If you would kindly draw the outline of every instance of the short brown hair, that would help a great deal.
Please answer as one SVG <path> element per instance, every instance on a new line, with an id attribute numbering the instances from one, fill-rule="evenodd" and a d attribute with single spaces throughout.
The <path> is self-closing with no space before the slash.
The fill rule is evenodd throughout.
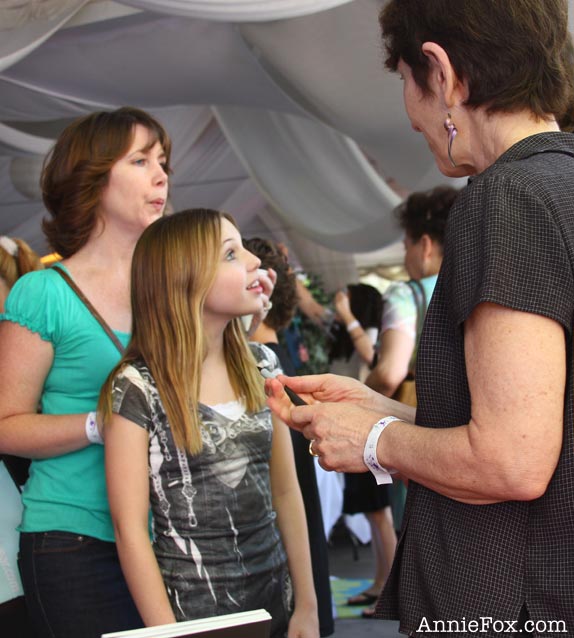
<path id="1" fill-rule="evenodd" d="M 151 132 L 151 145 L 159 141 L 166 155 L 166 171 L 169 171 L 169 162 L 171 143 L 168 135 L 160 123 L 144 111 L 130 107 L 124 107 L 113 111 L 97 112 L 76 120 L 63 131 L 47 158 L 42 172 L 41 183 L 44 204 L 52 217 L 43 220 L 42 226 L 50 246 L 63 257 L 69 257 L 85 245 L 96 224 L 96 211 L 103 189 L 107 183 L 110 170 L 116 161 L 126 153 L 132 141 L 135 125 L 140 124 Z"/>
<path id="2" fill-rule="evenodd" d="M 293 318 L 297 307 L 297 296 L 296 277 L 283 253 L 275 242 L 264 238 L 254 237 L 243 241 L 244 247 L 261 260 L 261 267 L 266 269 L 271 268 L 277 272 L 277 280 L 272 295 L 272 306 L 264 321 L 267 326 L 276 331 L 286 328 Z"/>
<path id="3" fill-rule="evenodd" d="M 446 50 L 458 78 L 467 80 L 469 88 L 468 106 L 485 106 L 488 112 L 515 112 L 526 108 L 542 119 L 554 114 L 559 120 L 568 110 L 570 98 L 569 66 L 564 52 L 570 37 L 567 26 L 568 9 L 566 0 L 391 0 L 380 13 L 380 23 L 387 54 L 385 65 L 394 72 L 401 59 L 412 69 L 414 81 L 426 94 L 430 90 L 428 84 L 429 61 L 422 51 L 423 42 L 435 42 Z"/>

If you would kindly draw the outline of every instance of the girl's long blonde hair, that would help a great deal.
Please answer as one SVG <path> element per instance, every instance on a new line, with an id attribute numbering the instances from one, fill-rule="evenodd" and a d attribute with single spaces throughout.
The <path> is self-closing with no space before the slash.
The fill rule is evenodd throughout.
<path id="1" fill-rule="evenodd" d="M 221 254 L 221 220 L 226 219 L 236 226 L 232 217 L 225 213 L 208 209 L 189 209 L 157 220 L 144 231 L 134 250 L 131 273 L 132 336 L 125 353 L 104 384 L 100 398 L 99 410 L 105 423 L 112 413 L 111 392 L 113 378 L 128 363 L 143 359 L 157 386 L 177 446 L 193 454 L 200 453 L 202 445 L 198 407 L 202 368 L 207 346 L 203 328 L 203 310 L 205 299 L 215 278 Z M 237 397 L 243 397 L 248 412 L 261 409 L 265 401 L 263 381 L 249 347 L 239 318 L 235 318 L 226 327 L 224 333 L 224 349 L 229 377 Z"/>

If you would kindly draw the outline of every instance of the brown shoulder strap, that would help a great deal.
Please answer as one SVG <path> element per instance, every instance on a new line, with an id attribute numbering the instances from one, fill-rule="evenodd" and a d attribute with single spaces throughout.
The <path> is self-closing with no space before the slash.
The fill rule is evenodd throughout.
<path id="1" fill-rule="evenodd" d="M 124 347 L 118 338 L 103 318 L 75 283 L 64 270 L 58 267 L 54 267 L 53 270 L 59 274 L 76 294 L 92 315 L 98 322 L 121 354 L 124 354 Z"/>

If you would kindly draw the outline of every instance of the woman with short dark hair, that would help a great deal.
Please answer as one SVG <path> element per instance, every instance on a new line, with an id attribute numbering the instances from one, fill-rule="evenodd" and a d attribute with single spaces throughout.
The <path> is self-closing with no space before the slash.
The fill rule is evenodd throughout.
<path id="1" fill-rule="evenodd" d="M 417 412 L 347 380 L 327 376 L 284 379 L 296 393 L 308 393 L 323 403 L 291 409 L 278 381 L 271 382 L 273 408 L 310 438 L 324 468 L 348 471 L 372 471 L 381 482 L 390 480 L 389 468 L 410 479 L 405 516 L 394 565 L 376 610 L 379 617 L 400 618 L 400 630 L 413 636 L 442 633 L 499 635 L 510 627 L 537 635 L 574 631 L 574 509 L 572 505 L 574 461 L 574 135 L 559 130 L 572 104 L 571 51 L 566 0 L 390 0 L 382 10 L 381 21 L 389 69 L 399 71 L 404 83 L 404 103 L 414 131 L 422 132 L 442 173 L 451 177 L 471 176 L 449 213 L 442 267 L 425 322 L 417 359 Z"/>

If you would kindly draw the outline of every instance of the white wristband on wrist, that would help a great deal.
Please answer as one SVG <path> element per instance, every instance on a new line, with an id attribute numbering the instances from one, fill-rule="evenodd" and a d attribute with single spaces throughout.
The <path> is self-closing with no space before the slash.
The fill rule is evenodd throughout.
<path id="1" fill-rule="evenodd" d="M 361 326 L 360 322 L 356 319 L 347 324 L 346 326 L 346 330 L 349 332 L 356 328 L 361 327 Z"/>
<path id="2" fill-rule="evenodd" d="M 365 464 L 375 477 L 376 481 L 378 485 L 392 483 L 391 474 L 395 474 L 396 470 L 389 470 L 381 466 L 378 461 L 377 454 L 377 446 L 379 438 L 385 428 L 393 422 L 401 420 L 397 417 L 391 416 L 387 416 L 374 424 L 368 436 L 363 455 Z"/>
<path id="3" fill-rule="evenodd" d="M 103 445 L 104 441 L 100 433 L 97 425 L 96 416 L 96 412 L 90 412 L 87 416 L 85 424 L 85 430 L 88 441 L 93 444 L 98 444 Z"/>

